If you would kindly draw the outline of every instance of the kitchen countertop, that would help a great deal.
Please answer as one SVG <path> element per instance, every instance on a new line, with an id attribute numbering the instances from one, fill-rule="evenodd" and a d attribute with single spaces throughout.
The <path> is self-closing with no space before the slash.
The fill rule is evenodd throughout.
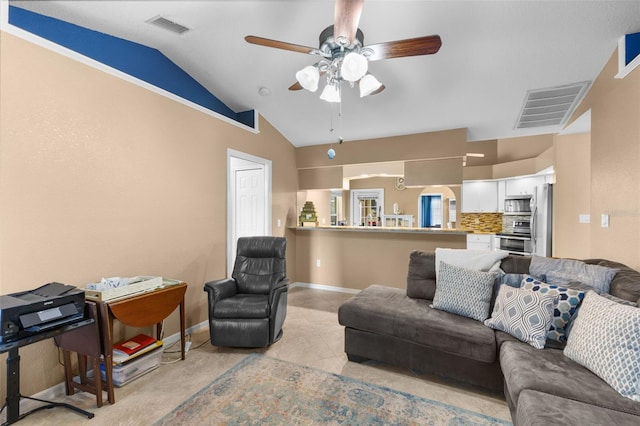
<path id="1" fill-rule="evenodd" d="M 464 235 L 472 233 L 474 232 L 458 228 L 419 228 L 395 227 L 343 226 L 319 226 L 317 227 L 298 227 L 293 229 L 301 231 L 334 231 L 338 232 L 342 231 L 355 232 L 402 233 L 427 234 L 435 234 Z"/>

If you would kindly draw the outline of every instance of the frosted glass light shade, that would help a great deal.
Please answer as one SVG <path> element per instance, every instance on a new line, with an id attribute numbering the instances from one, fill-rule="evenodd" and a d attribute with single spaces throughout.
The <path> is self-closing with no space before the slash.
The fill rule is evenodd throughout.
<path id="1" fill-rule="evenodd" d="M 318 89 L 319 76 L 319 72 L 317 67 L 310 65 L 300 70 L 296 74 L 296 79 L 304 89 L 314 92 Z"/>
<path id="2" fill-rule="evenodd" d="M 348 81 L 353 82 L 357 81 L 361 78 L 367 73 L 368 67 L 368 63 L 367 59 L 363 56 L 355 52 L 351 52 L 344 56 L 341 68 L 341 74 L 342 78 Z"/>
<path id="3" fill-rule="evenodd" d="M 382 85 L 373 75 L 368 74 L 361 78 L 359 83 L 360 97 L 364 97 L 369 95 L 379 89 Z"/>
<path id="4" fill-rule="evenodd" d="M 331 84 L 327 84 L 324 89 L 320 97 L 320 99 L 321 99 L 328 102 L 340 102 L 340 94 L 337 85 Z"/>

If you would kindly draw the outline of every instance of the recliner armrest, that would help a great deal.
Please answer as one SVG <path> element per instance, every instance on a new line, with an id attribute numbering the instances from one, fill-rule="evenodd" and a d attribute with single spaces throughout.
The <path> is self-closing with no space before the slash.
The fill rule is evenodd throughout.
<path id="1" fill-rule="evenodd" d="M 204 289 L 209 295 L 209 300 L 211 304 L 215 304 L 219 300 L 231 297 L 237 294 L 237 288 L 236 281 L 232 278 L 227 278 L 208 282 L 204 284 Z"/>
<path id="2" fill-rule="evenodd" d="M 273 306 L 275 297 L 278 296 L 283 292 L 288 292 L 288 288 L 289 280 L 288 278 L 284 277 L 271 288 L 269 296 L 269 303 L 272 307 Z"/>

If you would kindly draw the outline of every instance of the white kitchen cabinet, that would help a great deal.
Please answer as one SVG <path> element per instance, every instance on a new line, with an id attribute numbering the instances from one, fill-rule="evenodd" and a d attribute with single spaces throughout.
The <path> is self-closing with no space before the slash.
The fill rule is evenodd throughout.
<path id="1" fill-rule="evenodd" d="M 529 176 L 525 177 L 510 179 L 506 179 L 505 184 L 506 184 L 505 191 L 505 196 L 523 195 L 527 194 L 529 195 L 533 195 L 534 189 L 537 186 L 542 186 L 545 182 L 545 176 Z"/>
<path id="2" fill-rule="evenodd" d="M 497 181 L 464 181 L 462 187 L 462 205 L 461 211 L 464 213 L 491 212 L 498 212 L 498 185 Z"/>
<path id="3" fill-rule="evenodd" d="M 467 249 L 474 250 L 493 250 L 493 242 L 495 234 L 467 234 Z"/>
<path id="4" fill-rule="evenodd" d="M 502 179 L 497 181 L 498 189 L 498 198 L 497 202 L 498 212 L 504 213 L 504 202 L 506 194 L 506 180 Z"/>

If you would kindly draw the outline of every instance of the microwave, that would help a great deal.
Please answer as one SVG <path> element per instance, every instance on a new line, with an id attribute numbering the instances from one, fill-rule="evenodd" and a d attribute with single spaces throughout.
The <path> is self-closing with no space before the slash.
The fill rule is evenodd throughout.
<path id="1" fill-rule="evenodd" d="M 517 196 L 509 196 L 505 197 L 504 204 L 504 214 L 524 215 L 531 214 L 532 210 L 532 195 L 519 195 Z"/>

